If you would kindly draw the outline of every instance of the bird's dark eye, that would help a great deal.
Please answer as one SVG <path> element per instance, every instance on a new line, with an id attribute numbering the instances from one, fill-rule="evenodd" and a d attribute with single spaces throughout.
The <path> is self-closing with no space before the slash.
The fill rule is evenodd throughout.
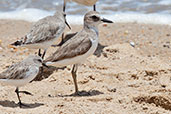
<path id="1" fill-rule="evenodd" d="M 91 17 L 94 19 L 96 19 L 98 17 L 94 15 L 94 16 Z"/>
<path id="2" fill-rule="evenodd" d="M 42 62 L 42 60 L 40 59 L 37 60 L 40 62 Z"/>
<path id="3" fill-rule="evenodd" d="M 64 17 L 66 17 L 66 14 L 64 14 Z"/>
<path id="4" fill-rule="evenodd" d="M 99 21 L 100 19 L 100 18 L 94 15 L 91 17 L 94 21 Z"/>

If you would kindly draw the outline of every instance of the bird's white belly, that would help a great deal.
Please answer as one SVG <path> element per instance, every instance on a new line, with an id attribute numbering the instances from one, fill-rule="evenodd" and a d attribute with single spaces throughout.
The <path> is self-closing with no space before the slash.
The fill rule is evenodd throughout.
<path id="1" fill-rule="evenodd" d="M 63 67 L 68 65 L 77 64 L 84 62 L 88 57 L 94 53 L 97 47 L 98 43 L 97 39 L 96 41 L 94 41 L 92 42 L 92 46 L 89 50 L 89 52 L 88 50 L 85 54 L 81 55 L 71 58 L 65 59 L 60 61 L 54 62 L 48 62 L 45 64 L 54 66 L 59 67 Z"/>
<path id="2" fill-rule="evenodd" d="M 57 39 L 58 38 L 54 38 L 54 39 L 47 41 L 46 41 L 39 43 L 30 44 L 22 45 L 24 47 L 32 49 L 44 49 L 44 50 L 49 48 Z"/>
<path id="3" fill-rule="evenodd" d="M 95 4 L 97 1 L 98 0 L 71 0 L 73 1 L 83 5 L 91 6 Z"/>

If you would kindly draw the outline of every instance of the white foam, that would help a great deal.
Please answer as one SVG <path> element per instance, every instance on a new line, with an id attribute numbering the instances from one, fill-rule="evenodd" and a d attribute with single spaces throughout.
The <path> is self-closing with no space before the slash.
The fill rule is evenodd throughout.
<path id="1" fill-rule="evenodd" d="M 158 2 L 158 4 L 163 5 L 170 5 L 171 4 L 171 0 L 160 0 L 162 1 Z"/>
<path id="2" fill-rule="evenodd" d="M 148 14 L 132 13 L 115 13 L 112 15 L 103 15 L 101 16 L 107 19 L 109 19 L 115 22 L 116 23 L 126 23 L 133 22 L 145 24 L 154 24 L 167 25 L 171 25 L 171 15 L 157 14 Z M 67 20 L 71 23 L 74 24 L 83 24 L 83 16 L 75 16 L 71 15 L 73 16 L 68 16 Z"/>
<path id="3" fill-rule="evenodd" d="M 28 9 L 17 10 L 8 12 L 0 12 L 0 19 L 10 19 L 19 20 L 23 20 L 31 22 L 34 22 L 40 19 L 49 15 L 53 15 L 53 12 L 50 12 L 42 10 L 32 8 L 28 8 Z"/>
<path id="4" fill-rule="evenodd" d="M 149 14 L 133 13 L 120 13 L 116 14 L 113 16 L 110 17 L 113 18 L 115 22 L 135 22 L 139 23 L 152 24 L 160 24 L 167 25 L 171 25 L 171 15 L 165 14 L 167 15 L 163 14 Z"/>
<path id="5" fill-rule="evenodd" d="M 151 14 L 133 13 L 127 12 L 125 13 L 115 12 L 111 13 L 112 14 L 102 15 L 102 17 L 112 20 L 116 23 L 118 22 L 121 23 L 133 22 L 149 24 L 158 24 L 171 25 L 171 15 L 167 14 Z M 54 12 L 50 12 L 42 10 L 31 8 L 33 9 L 27 9 L 19 10 L 8 12 L 0 12 L 0 19 L 10 19 L 19 20 L 23 20 L 31 22 L 39 21 L 38 20 L 49 15 L 53 15 Z M 67 21 L 71 24 L 83 24 L 83 15 L 67 15 Z"/>

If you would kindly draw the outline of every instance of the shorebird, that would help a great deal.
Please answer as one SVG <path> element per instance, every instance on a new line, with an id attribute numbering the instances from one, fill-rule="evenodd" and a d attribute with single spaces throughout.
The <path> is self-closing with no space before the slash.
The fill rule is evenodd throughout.
<path id="1" fill-rule="evenodd" d="M 64 0 L 63 10 L 65 13 L 66 5 L 67 1 L 73 1 L 80 4 L 88 6 L 93 6 L 94 11 L 96 11 L 96 5 L 95 5 L 98 0 Z"/>
<path id="2" fill-rule="evenodd" d="M 66 20 L 66 14 L 62 12 L 56 11 L 56 13 L 52 16 L 48 16 L 44 18 L 39 20 L 39 21 L 35 23 L 28 34 L 20 40 L 16 41 L 17 42 L 12 43 L 12 45 L 17 46 L 23 46 L 29 48 L 35 49 L 39 49 L 39 56 L 41 56 L 41 49 L 45 50 L 44 51 L 42 58 L 44 58 L 46 51 L 53 43 L 53 42 L 57 40 L 58 37 L 62 34 L 64 30 L 66 25 L 70 28 L 70 27 Z"/>
<path id="3" fill-rule="evenodd" d="M 78 68 L 78 64 L 79 64 L 84 61 L 91 55 L 94 53 L 98 45 L 98 38 L 99 34 L 98 29 L 98 25 L 103 22 L 112 23 L 114 23 L 111 21 L 100 17 L 99 13 L 95 11 L 91 11 L 87 13 L 86 14 L 84 17 L 84 25 L 83 29 L 67 41 L 60 47 L 58 48 L 56 52 L 43 61 L 46 65 L 50 65 L 58 67 L 63 67 L 69 65 L 73 65 L 72 71 L 71 71 L 74 83 L 75 89 L 75 94 L 79 95 L 78 87 L 77 85 L 77 81 L 76 77 L 77 77 L 76 73 Z"/>
<path id="4" fill-rule="evenodd" d="M 42 58 L 39 56 L 33 55 L 35 56 L 30 56 L 24 60 L 20 62 L 10 66 L 8 69 L 1 73 L 0 74 L 0 83 L 1 83 L 9 85 L 17 87 L 16 88 L 15 92 L 16 92 L 19 102 L 18 105 L 19 103 L 20 109 L 23 106 L 27 106 L 23 104 L 20 99 L 19 93 L 24 93 L 28 95 L 33 95 L 29 92 L 25 91 L 19 91 L 19 87 L 23 86 L 27 84 L 33 80 L 37 75 L 39 72 L 39 68 L 43 66 L 44 66 L 48 67 L 42 62 Z"/>

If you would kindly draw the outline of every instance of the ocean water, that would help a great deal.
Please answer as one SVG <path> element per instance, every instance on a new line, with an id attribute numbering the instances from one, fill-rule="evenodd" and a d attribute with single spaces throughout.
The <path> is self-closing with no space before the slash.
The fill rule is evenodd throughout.
<path id="1" fill-rule="evenodd" d="M 116 22 L 136 22 L 141 23 L 162 24 L 166 24 L 171 25 L 171 0 L 99 0 L 97 3 L 97 11 L 99 11 L 102 15 L 103 16 L 112 20 Z M 0 0 L 0 19 L 9 19 L 24 20 L 33 22 L 38 20 L 46 16 L 51 15 L 56 11 L 54 10 L 62 10 L 63 0 Z M 82 24 L 83 16 L 86 12 L 92 10 L 93 8 L 91 7 L 80 5 L 74 2 L 69 2 L 67 5 L 67 18 L 70 23 L 77 24 Z"/>

